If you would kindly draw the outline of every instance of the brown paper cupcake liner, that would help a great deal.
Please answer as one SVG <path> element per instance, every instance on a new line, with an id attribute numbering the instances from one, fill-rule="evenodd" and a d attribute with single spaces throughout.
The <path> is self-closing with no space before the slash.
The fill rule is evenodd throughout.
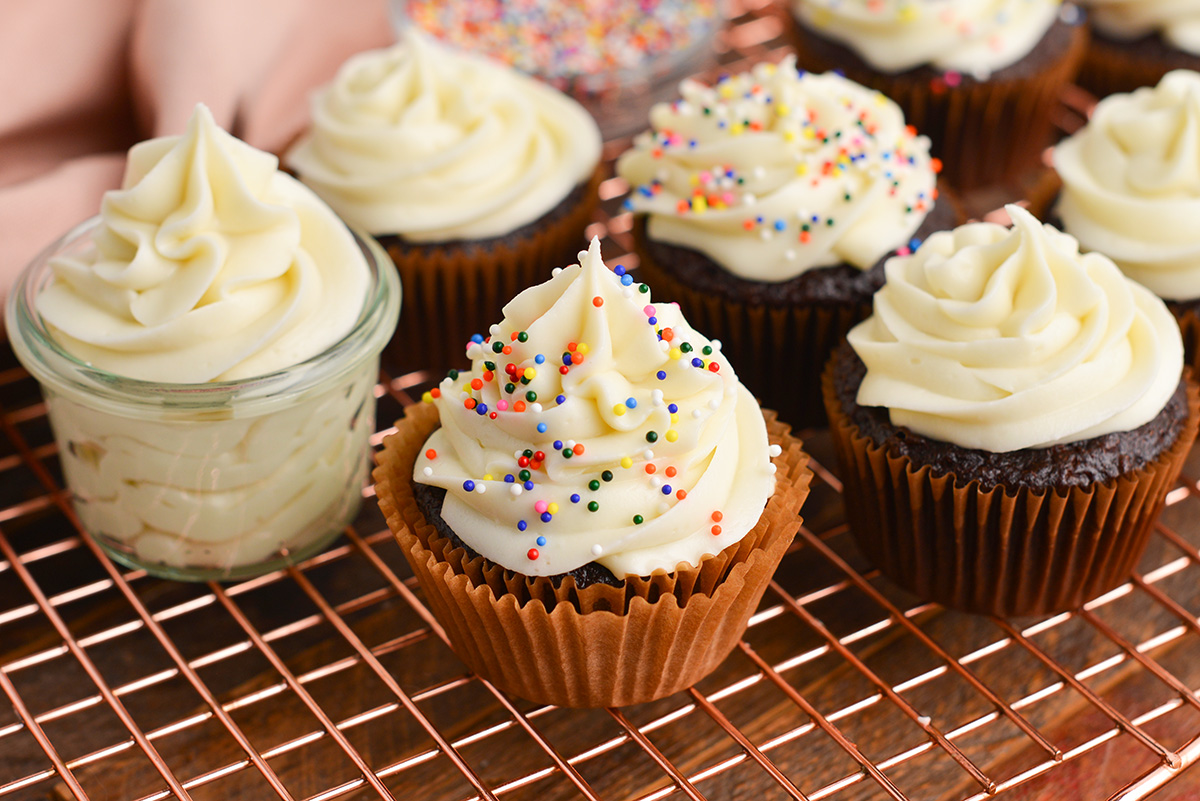
<path id="1" fill-rule="evenodd" d="M 1156 86 L 1166 73 L 1174 69 L 1200 69 L 1200 57 L 1176 50 L 1163 43 L 1157 48 L 1141 43 L 1131 46 L 1127 43 L 1113 42 L 1097 35 L 1093 35 L 1084 58 L 1077 80 L 1082 87 L 1099 99 L 1115 93 L 1129 93 L 1142 86 Z"/>
<path id="2" fill-rule="evenodd" d="M 859 432 L 839 403 L 833 378 L 838 361 L 832 360 L 822 379 L 837 459 L 841 468 L 847 523 L 860 548 L 884 574 L 919 597 L 969 612 L 1006 617 L 1051 614 L 1074 608 L 1126 581 L 1144 550 L 1153 526 L 1189 452 L 1200 420 L 1200 390 L 1188 374 L 1188 420 L 1177 441 L 1152 463 L 1103 484 L 1052 491 L 999 487 L 984 491 L 976 481 L 959 487 L 955 474 L 935 475 L 929 466 L 916 466 L 908 456 L 895 456 Z"/>
<path id="3" fill-rule="evenodd" d="M 1045 68 L 1032 74 L 983 82 L 967 81 L 952 87 L 919 72 L 892 76 L 826 60 L 821 52 L 822 44 L 798 22 L 791 25 L 800 67 L 819 73 L 839 68 L 852 80 L 883 92 L 903 109 L 907 122 L 932 139 L 935 153 L 944 161 L 942 177 L 958 190 L 970 190 L 997 184 L 1017 184 L 1026 174 L 1042 169 L 1042 152 L 1055 138 L 1053 117 L 1062 90 L 1073 81 L 1082 63 L 1089 38 L 1085 25 L 1073 26 L 1068 46 Z"/>
<path id="4" fill-rule="evenodd" d="M 541 224 L 529 236 L 501 237 L 480 248 L 460 241 L 443 246 L 411 245 L 389 236 L 380 239 L 399 272 L 403 291 L 402 307 L 397 331 L 386 350 L 392 361 L 404 370 L 429 369 L 441 371 L 466 365 L 465 344 L 474 333 L 485 334 L 487 325 L 500 321 L 503 305 L 522 290 L 547 279 L 552 269 L 575 263 L 579 250 L 585 246 L 584 230 L 591 221 L 599 199 L 597 190 L 604 173 L 600 165 L 590 179 L 577 202 L 567 213 Z"/>
<path id="5" fill-rule="evenodd" d="M 1180 327 L 1185 353 L 1184 358 L 1185 364 L 1191 367 L 1192 375 L 1200 378 L 1200 316 L 1195 309 L 1178 310 L 1172 309 Z"/>
<path id="6" fill-rule="evenodd" d="M 410 407 L 379 454 L 374 476 L 380 506 L 450 643 L 470 669 L 508 692 L 535 702 L 570 707 L 619 706 L 650 701 L 685 689 L 712 671 L 735 646 L 800 525 L 799 511 L 808 493 L 811 476 L 801 444 L 771 412 L 765 412 L 770 440 L 784 449 L 776 458 L 776 488 L 755 528 L 737 543 L 695 567 L 681 563 L 674 572 L 628 579 L 619 587 L 595 583 L 580 589 L 569 576 L 556 583 L 548 577 L 529 577 L 501 568 L 478 556 L 471 558 L 440 535 L 419 510 L 412 491 L 412 473 L 417 455 L 439 420 L 434 406 Z"/>
<path id="7" fill-rule="evenodd" d="M 829 356 L 853 326 L 871 314 L 871 301 L 843 304 L 772 306 L 749 303 L 700 291 L 661 267 L 648 254 L 639 237 L 635 237 L 640 277 L 653 288 L 655 297 L 678 302 L 690 324 L 696 329 L 722 341 L 721 350 L 746 386 L 757 396 L 764 407 L 776 409 L 782 419 L 800 429 L 824 425 L 826 418 L 818 378 Z"/>

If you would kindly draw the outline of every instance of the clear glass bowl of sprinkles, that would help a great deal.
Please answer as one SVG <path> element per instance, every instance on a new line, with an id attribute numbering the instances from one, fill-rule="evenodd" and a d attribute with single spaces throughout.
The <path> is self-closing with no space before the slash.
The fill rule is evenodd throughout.
<path id="1" fill-rule="evenodd" d="M 606 140 L 644 130 L 650 105 L 676 96 L 678 81 L 715 64 L 714 37 L 725 21 L 724 0 L 478 0 L 450 3 L 443 0 L 390 0 L 392 19 L 397 30 L 414 23 L 437 38 L 466 50 L 483 53 L 538 77 L 580 101 L 595 116 Z"/>

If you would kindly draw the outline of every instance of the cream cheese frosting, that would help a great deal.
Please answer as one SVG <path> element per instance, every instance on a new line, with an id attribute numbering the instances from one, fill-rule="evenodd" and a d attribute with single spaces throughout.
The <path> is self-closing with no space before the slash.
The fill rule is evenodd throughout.
<path id="1" fill-rule="evenodd" d="M 867 270 L 889 252 L 907 245 L 935 201 L 937 161 L 929 156 L 930 141 L 907 127 L 900 107 L 882 95 L 833 73 L 821 75 L 797 71 L 793 55 L 776 64 L 762 63 L 709 87 L 688 79 L 680 85 L 681 100 L 656 105 L 650 113 L 651 126 L 618 161 L 617 172 L 633 186 L 626 208 L 647 216 L 647 234 L 653 239 L 699 250 L 733 274 L 749 280 L 776 282 L 789 280 L 811 269 L 845 263 Z"/>
<path id="2" fill-rule="evenodd" d="M 437 404 L 442 426 L 430 436 L 414 468 L 414 480 L 447 489 L 441 516 L 465 543 L 491 561 L 526 575 L 555 575 L 595 560 L 619 577 L 673 571 L 682 563 L 692 565 L 740 540 L 757 522 L 774 487 L 772 452 L 760 408 L 722 356 L 718 345 L 692 330 L 674 304 L 652 303 L 647 286 L 635 284 L 623 268 L 606 269 L 596 238 L 579 261 L 515 297 L 504 309 L 504 321 L 493 327 L 489 338 L 469 345 L 470 372 L 451 373 L 427 399 Z"/>
<path id="3" fill-rule="evenodd" d="M 886 73 L 898 73 L 927 65 L 942 71 L 964 73 L 981 80 L 1025 57 L 1034 49 L 1057 18 L 1062 0 L 792 0 L 794 12 L 802 23 L 820 35 L 848 47 L 873 68 Z"/>
<path id="4" fill-rule="evenodd" d="M 242 142 L 219 128 L 207 107 L 198 104 L 183 135 L 148 140 L 130 150 L 122 189 L 105 194 L 93 252 L 80 258 L 59 258 L 52 263 L 55 278 L 37 298 L 37 309 L 65 350 L 90 365 L 126 377 L 169 384 L 233 380 L 272 372 L 308 359 L 332 345 L 356 323 L 366 295 L 369 267 L 348 229 L 313 192 L 277 169 L 277 159 Z"/>
<path id="5" fill-rule="evenodd" d="M 1117 40 L 1133 40 L 1155 33 L 1160 34 L 1165 41 L 1180 50 L 1200 56 L 1200 0 L 1083 0 L 1093 26 L 1105 36 Z"/>
<path id="6" fill-rule="evenodd" d="M 933 439 L 992 452 L 1044 447 L 1136 428 L 1157 416 L 1179 384 L 1184 356 L 1179 328 L 1161 300 L 1123 275 L 1109 259 L 1097 253 L 1080 254 L 1076 239 L 1040 222 L 1020 207 L 1008 206 L 1013 228 L 978 222 L 932 235 L 913 256 L 892 258 L 886 265 L 887 282 L 874 298 L 874 314 L 850 332 L 848 340 L 868 368 L 857 397 L 859 405 L 888 407 L 892 423 Z"/>
<path id="7" fill-rule="evenodd" d="M 1054 149 L 1054 165 L 1064 184 L 1056 210 L 1064 229 L 1078 239 L 1083 248 L 1098 251 L 1113 259 L 1127 275 L 1166 299 L 1179 300 L 1200 298 L 1200 134 L 1200 74 L 1186 70 L 1168 73 L 1155 88 L 1141 88 L 1130 94 L 1112 95 L 1100 102 L 1087 125 Z"/>
<path id="8" fill-rule="evenodd" d="M 497 62 L 446 47 L 409 26 L 396 46 L 360 54 L 347 61 L 331 84 L 318 90 L 312 98 L 312 126 L 286 155 L 285 161 L 348 222 L 376 235 L 399 235 L 416 243 L 501 236 L 546 214 L 592 174 L 600 158 L 601 138 L 595 122 L 581 105 L 558 91 Z"/>

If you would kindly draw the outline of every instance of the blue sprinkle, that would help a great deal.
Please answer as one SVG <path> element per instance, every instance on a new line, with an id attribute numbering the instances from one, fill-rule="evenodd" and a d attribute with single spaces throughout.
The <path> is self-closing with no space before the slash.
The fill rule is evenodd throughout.
<path id="1" fill-rule="evenodd" d="M 638 191 L 645 197 L 649 198 L 653 196 L 653 191 L 648 187 L 644 186 L 640 187 Z"/>
<path id="2" fill-rule="evenodd" d="M 572 503 L 579 503 L 582 497 L 578 494 L 573 494 L 569 497 Z"/>
<path id="3" fill-rule="evenodd" d="M 525 490 L 530 491 L 534 490 L 534 483 L 531 481 L 526 481 L 523 486 Z"/>
<path id="4" fill-rule="evenodd" d="M 567 399 L 565 395 L 560 394 L 556 398 L 556 403 L 561 406 L 565 401 Z"/>
<path id="5" fill-rule="evenodd" d="M 619 264 L 614 267 L 613 271 L 616 275 L 620 276 L 624 276 L 626 273 L 624 266 Z"/>
<path id="6" fill-rule="evenodd" d="M 547 429 L 547 425 L 544 423 L 537 423 L 537 431 L 540 433 L 545 433 Z"/>
<path id="7" fill-rule="evenodd" d="M 845 71 L 842 69 L 838 68 L 833 70 L 833 72 L 841 77 L 845 78 Z"/>
<path id="8" fill-rule="evenodd" d="M 761 224 L 764 222 L 764 218 L 762 215 L 758 215 L 755 219 L 757 224 Z"/>
<path id="9" fill-rule="evenodd" d="M 552 516 L 549 512 L 545 512 L 541 514 L 540 518 L 543 523 L 548 523 L 552 521 Z"/>
<path id="10" fill-rule="evenodd" d="M 556 450 L 562 450 L 563 444 L 561 440 L 555 440 L 552 447 Z"/>
<path id="11" fill-rule="evenodd" d="M 472 492 L 475 488 L 475 484 L 472 480 L 467 480 L 463 482 L 463 489 L 468 492 Z"/>
<path id="12" fill-rule="evenodd" d="M 475 410 L 477 414 L 482 416 L 487 413 L 488 409 L 487 404 L 481 403 L 476 406 Z"/>
<path id="13" fill-rule="evenodd" d="M 514 474 L 507 474 L 504 479 L 505 483 L 514 483 L 515 479 Z"/>
<path id="14" fill-rule="evenodd" d="M 735 174 L 733 169 L 731 168 L 730 168 L 726 170 L 726 177 L 732 178 Z"/>
<path id="15" fill-rule="evenodd" d="M 652 316 L 648 318 L 648 323 L 651 325 L 656 325 L 658 321 L 656 316 Z"/>
<path id="16" fill-rule="evenodd" d="M 692 359 L 692 366 L 698 368 L 703 367 L 703 360 L 697 357 Z"/>
<path id="17" fill-rule="evenodd" d="M 632 211 L 634 207 L 632 200 L 627 198 L 621 203 L 623 210 L 628 211 Z"/>
<path id="18" fill-rule="evenodd" d="M 626 274 L 621 276 L 621 283 L 625 286 L 630 286 L 633 281 L 632 275 Z"/>
<path id="19" fill-rule="evenodd" d="M 669 496 L 672 492 L 672 487 L 668 484 L 664 484 L 661 489 L 663 494 Z"/>
<path id="20" fill-rule="evenodd" d="M 534 359 L 536 364 L 543 364 L 545 361 L 545 356 L 542 354 L 537 354 Z"/>
<path id="21" fill-rule="evenodd" d="M 570 366 L 572 364 L 572 360 L 569 352 L 563 355 L 562 360 L 564 365 Z"/>
<path id="22" fill-rule="evenodd" d="M 482 344 L 483 340 L 483 336 L 477 333 L 471 336 L 470 341 L 478 344 Z"/>
<path id="23" fill-rule="evenodd" d="M 689 147 L 694 148 L 696 147 L 698 143 L 696 139 L 692 139 L 690 140 L 689 141 Z"/>
<path id="24" fill-rule="evenodd" d="M 668 405 L 668 411 L 673 414 L 678 412 L 678 407 L 676 403 L 672 403 Z"/>
<path id="25" fill-rule="evenodd" d="M 626 408 L 633 409 L 637 407 L 637 402 L 635 398 L 629 397 L 624 401 Z"/>
<path id="26" fill-rule="evenodd" d="M 774 227 L 776 231 L 781 231 L 785 230 L 786 226 L 785 221 L 781 219 L 777 219 L 774 223 Z"/>
<path id="27" fill-rule="evenodd" d="M 525 531 L 527 528 L 527 523 L 523 520 L 519 520 L 517 524 L 518 531 Z"/>
<path id="28" fill-rule="evenodd" d="M 909 244 L 909 248 L 914 251 L 918 250 L 922 243 L 921 239 L 915 237 L 910 240 Z"/>
<path id="29" fill-rule="evenodd" d="M 544 547 L 547 541 L 544 536 L 539 536 L 536 540 L 536 544 L 539 546 Z"/>
<path id="30" fill-rule="evenodd" d="M 667 376 L 666 371 L 661 370 L 656 373 L 656 377 L 660 380 L 664 380 Z"/>
<path id="31" fill-rule="evenodd" d="M 716 126 L 720 129 L 723 129 L 727 127 L 726 122 L 722 120 L 723 121 L 718 121 L 718 126 Z"/>

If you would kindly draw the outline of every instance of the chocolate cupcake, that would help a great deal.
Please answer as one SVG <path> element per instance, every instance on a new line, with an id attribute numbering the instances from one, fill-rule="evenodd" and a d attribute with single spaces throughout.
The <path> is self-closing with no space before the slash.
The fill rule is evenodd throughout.
<path id="1" fill-rule="evenodd" d="M 931 138 L 934 152 L 946 165 L 945 179 L 956 189 L 968 190 L 999 183 L 1015 183 L 1041 167 L 1041 153 L 1052 141 L 1054 130 L 1052 116 L 1060 91 L 1072 81 L 1083 59 L 1088 37 L 1075 8 L 1054 0 L 790 0 L 799 66 L 816 71 L 841 70 L 851 79 L 881 91 L 900 105 L 909 122 Z"/>
<path id="2" fill-rule="evenodd" d="M 648 701 L 685 688 L 711 671 L 732 650 L 796 531 L 810 476 L 800 444 L 742 387 L 719 346 L 693 331 L 674 304 L 652 304 L 647 286 L 635 284 L 622 268 L 606 270 L 595 239 L 589 251 L 549 281 L 524 291 L 505 306 L 506 319 L 468 348 L 471 371 L 453 372 L 401 421 L 386 442 L 375 474 L 381 507 L 454 649 L 473 671 L 515 694 L 542 703 L 571 706 L 621 705 Z"/>
<path id="3" fill-rule="evenodd" d="M 1200 151 L 1200 73 L 1178 70 L 1167 75 L 1156 87 L 1140 89 L 1131 94 L 1115 94 L 1100 102 L 1087 126 L 1054 148 L 1054 165 L 1063 186 L 1049 215 L 1085 249 L 1097 251 L 1112 259 L 1125 274 L 1163 298 L 1183 331 L 1186 362 L 1200 375 L 1200 232 L 1195 225 L 1200 216 L 1200 165 L 1194 155 Z"/>
<path id="4" fill-rule="evenodd" d="M 396 47 L 356 55 L 343 66 L 335 80 L 312 96 L 312 126 L 284 156 L 289 167 L 348 222 L 375 235 L 395 262 L 404 288 L 404 302 L 392 354 L 401 367 L 439 369 L 466 364 L 463 348 L 482 320 L 497 319 L 504 301 L 574 257 L 598 200 L 601 137 L 594 121 L 577 101 L 498 62 L 452 50 L 410 28 Z"/>
<path id="5" fill-rule="evenodd" d="M 749 72 L 725 78 L 712 87 L 685 80 L 680 101 L 653 108 L 651 126 L 618 161 L 617 170 L 633 187 L 627 205 L 635 214 L 634 234 L 642 272 L 662 295 L 677 300 L 690 320 L 721 340 L 747 386 L 784 419 L 797 426 L 816 426 L 825 420 L 817 378 L 832 350 L 854 324 L 870 313 L 870 297 L 883 281 L 882 261 L 898 252 L 906 252 L 927 234 L 958 223 L 954 204 L 937 201 L 937 162 L 928 155 L 929 141 L 906 126 L 900 110 L 886 98 L 835 74 L 803 74 L 789 56 L 780 64 L 759 64 Z"/>
<path id="6" fill-rule="evenodd" d="M 864 552 L 891 578 L 923 598 L 968 611 L 1006 616 L 1053 613 L 1072 608 L 1124 581 L 1137 562 L 1166 495 L 1174 483 L 1200 422 L 1200 394 L 1188 370 L 1181 377 L 1183 350 L 1177 328 L 1159 298 L 1127 278 L 1102 254 L 1080 255 L 1075 239 L 1039 222 L 1023 209 L 1009 206 L 1013 229 L 980 222 L 931 237 L 914 256 L 888 262 L 888 282 L 875 299 L 875 315 L 854 329 L 824 375 L 824 393 L 844 483 L 848 523 Z"/>
<path id="7" fill-rule="evenodd" d="M 1180 69 L 1200 70 L 1200 3 L 1169 0 L 1076 0 L 1087 10 L 1092 36 L 1078 79 L 1079 84 L 1100 98 L 1116 93 L 1130 92 L 1139 87 L 1156 85 L 1169 72 Z"/>

